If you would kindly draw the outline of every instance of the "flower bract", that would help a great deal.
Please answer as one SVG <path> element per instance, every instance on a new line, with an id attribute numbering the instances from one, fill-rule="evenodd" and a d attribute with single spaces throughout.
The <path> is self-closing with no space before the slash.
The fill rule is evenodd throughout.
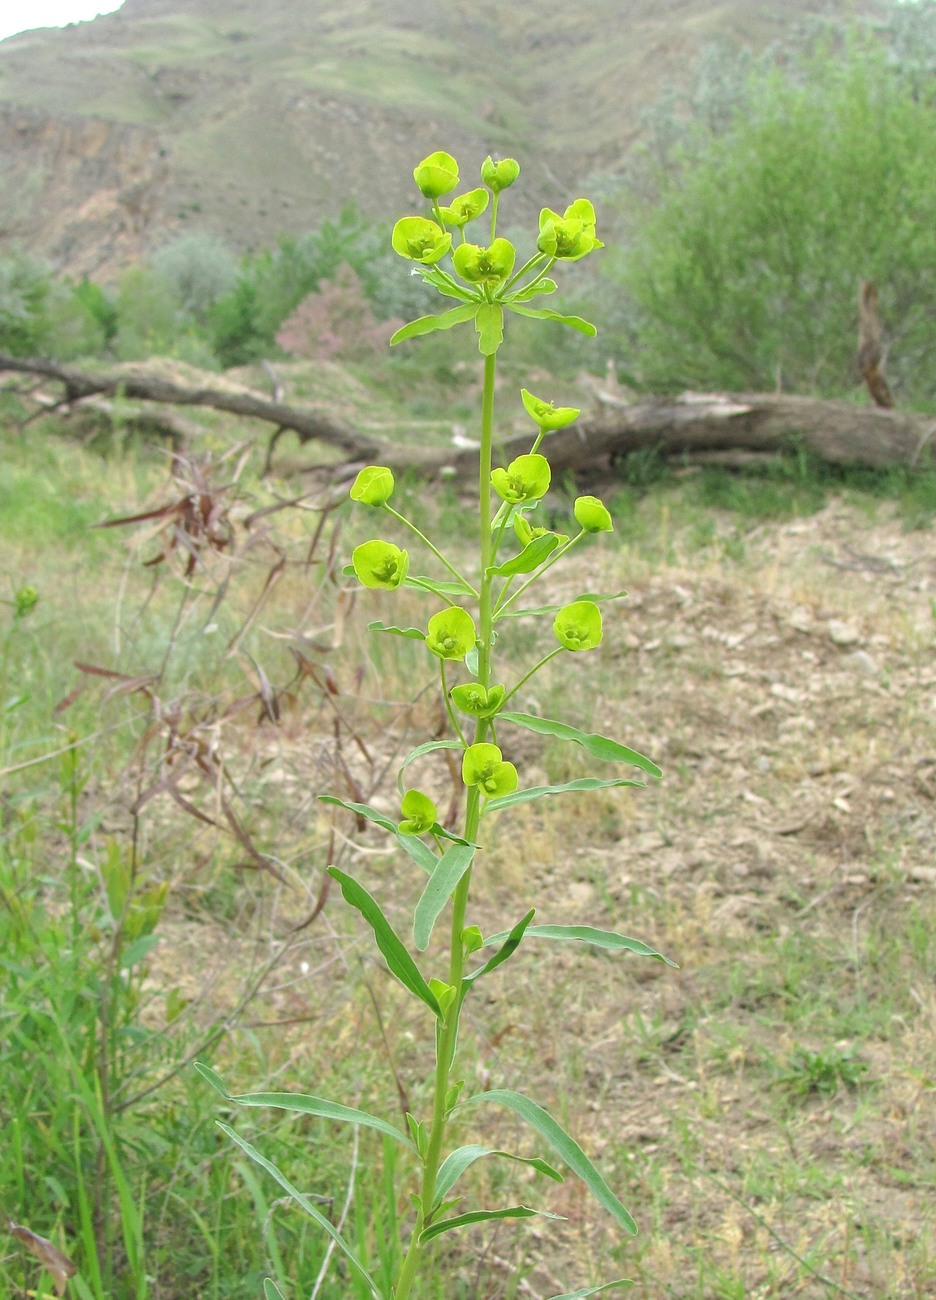
<path id="1" fill-rule="evenodd" d="M 514 765 L 503 760 L 501 751 L 498 746 L 487 743 L 479 743 L 469 746 L 466 750 L 463 758 L 462 773 L 465 784 L 469 786 L 477 786 L 486 797 L 502 796 L 513 792 L 518 786 L 518 775 Z"/>
<path id="2" fill-rule="evenodd" d="M 499 468 L 493 470 L 491 476 L 491 484 L 501 498 L 511 504 L 537 500 L 543 497 L 549 489 L 551 478 L 550 466 L 546 458 L 538 453 L 532 453 L 518 457 L 510 463 L 507 469 Z"/>
<path id="3" fill-rule="evenodd" d="M 369 466 L 359 472 L 350 490 L 350 499 L 368 505 L 378 507 L 383 505 L 388 501 L 394 490 L 394 478 L 390 469 L 382 466 Z"/>
<path id="4" fill-rule="evenodd" d="M 581 528 L 588 533 L 607 531 L 613 531 L 613 523 L 609 512 L 602 502 L 596 497 L 587 495 L 578 497 L 574 504 L 574 515 Z"/>
<path id="5" fill-rule="evenodd" d="M 431 829 L 437 819 L 436 806 L 430 798 L 419 790 L 411 789 L 402 797 L 401 810 L 403 817 L 398 826 L 399 831 L 404 834 L 422 835 Z"/>
<path id="6" fill-rule="evenodd" d="M 413 173 L 416 184 L 425 197 L 434 200 L 454 190 L 459 185 L 459 175 L 457 162 L 451 155 L 443 151 L 439 151 L 430 155 L 417 165 Z"/>
<path id="7" fill-rule="evenodd" d="M 451 699 L 461 711 L 476 718 L 493 716 L 499 708 L 506 693 L 504 685 L 495 685 L 486 689 L 481 683 L 471 682 L 454 687 L 450 692 Z"/>
<path id="8" fill-rule="evenodd" d="M 452 236 L 434 221 L 420 216 L 403 217 L 396 222 L 392 233 L 391 242 L 393 248 L 399 255 L 425 265 L 431 265 L 439 261 L 448 251 L 451 246 Z"/>
<path id="9" fill-rule="evenodd" d="M 552 403 L 539 398 L 530 393 L 526 389 L 521 389 L 521 395 L 524 407 L 527 412 L 536 423 L 542 432 L 554 431 L 573 423 L 578 417 L 580 413 L 580 408 L 557 407 Z"/>
<path id="10" fill-rule="evenodd" d="M 392 544 L 382 540 L 375 539 L 361 544 L 352 551 L 352 566 L 359 581 L 368 588 L 396 589 L 404 581 L 408 568 L 408 553 Z"/>
<path id="11" fill-rule="evenodd" d="M 595 236 L 595 215 L 593 205 L 587 199 L 578 199 L 567 208 L 563 216 L 547 208 L 541 209 L 537 245 L 539 250 L 554 258 L 571 261 L 577 260 L 594 250 L 604 246 Z"/>
<path id="12" fill-rule="evenodd" d="M 483 188 L 478 188 L 453 199 L 449 205 L 440 209 L 440 214 L 444 221 L 460 228 L 483 213 L 488 206 L 489 198 L 488 191 Z"/>
<path id="13" fill-rule="evenodd" d="M 495 162 L 489 155 L 481 167 L 481 180 L 492 192 L 497 193 L 513 184 L 519 176 L 520 166 L 516 160 L 509 158 Z"/>
<path id="14" fill-rule="evenodd" d="M 460 245 L 453 250 L 452 259 L 455 270 L 466 282 L 473 284 L 497 285 L 509 277 L 516 259 L 516 250 L 509 240 L 499 238 L 494 240 L 488 248 L 466 243 Z"/>
<path id="15" fill-rule="evenodd" d="M 553 624 L 553 629 L 557 639 L 564 648 L 570 651 L 582 651 L 592 649 L 599 645 L 602 639 L 602 619 L 599 607 L 593 601 L 581 600 L 572 603 L 562 608 L 557 614 Z"/>
<path id="16" fill-rule="evenodd" d="M 438 657 L 444 660 L 461 660 L 474 647 L 477 633 L 474 622 L 468 612 L 459 607 L 451 607 L 436 614 L 429 620 L 426 641 L 427 648 Z"/>

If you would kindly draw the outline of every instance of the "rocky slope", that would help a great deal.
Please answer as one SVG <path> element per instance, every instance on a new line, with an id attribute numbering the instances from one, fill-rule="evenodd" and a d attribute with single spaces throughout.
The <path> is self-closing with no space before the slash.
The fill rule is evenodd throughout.
<path id="1" fill-rule="evenodd" d="M 705 42 L 724 36 L 762 46 L 805 15 L 829 8 L 819 0 L 660 0 L 349 0 L 339 8 L 320 0 L 128 0 L 120 11 L 88 23 L 27 33 L 0 42 L 0 248 L 16 243 L 48 256 L 60 270 L 104 276 L 181 230 L 210 229 L 240 249 L 266 243 L 285 231 L 302 231 L 352 199 L 369 215 L 394 214 L 412 202 L 407 176 L 414 160 L 440 146 L 478 162 L 487 152 L 516 154 L 526 167 L 525 202 L 559 204 L 591 169 L 613 167 L 637 137 L 641 108 L 655 100 L 666 81 L 679 81 Z"/>

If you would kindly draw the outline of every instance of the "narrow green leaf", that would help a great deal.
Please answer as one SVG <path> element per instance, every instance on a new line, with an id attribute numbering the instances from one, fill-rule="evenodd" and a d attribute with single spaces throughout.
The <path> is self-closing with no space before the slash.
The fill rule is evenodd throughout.
<path id="1" fill-rule="evenodd" d="M 523 1206 L 517 1206 L 494 1211 L 481 1210 L 470 1212 L 432 1224 L 418 1235 L 420 1243 L 425 1243 L 447 1231 L 485 1221 L 537 1217 L 541 1217 L 553 1220 L 560 1220 L 565 1217 Z"/>
<path id="2" fill-rule="evenodd" d="M 554 785 L 534 787 L 516 791 L 508 795 L 498 797 L 487 800 L 484 806 L 484 815 L 514 805 L 565 792 L 588 791 L 625 786 L 642 788 L 645 783 L 639 780 L 623 778 L 606 780 L 597 778 L 580 778 L 567 783 Z"/>
<path id="3" fill-rule="evenodd" d="M 359 883 L 333 865 L 327 869 L 330 875 L 339 882 L 345 900 L 361 914 L 374 931 L 375 940 L 392 974 L 440 1019 L 442 1015 L 438 1001 L 404 945 L 395 932 L 375 900 Z"/>
<path id="4" fill-rule="evenodd" d="M 473 301 L 477 303 L 482 301 L 481 295 L 460 285 L 449 275 L 437 267 L 428 267 L 420 269 L 424 282 L 431 284 L 442 294 L 466 302 Z"/>
<path id="5" fill-rule="evenodd" d="M 421 952 L 427 948 L 434 924 L 461 879 L 470 866 L 475 852 L 474 845 L 453 843 L 437 861 L 434 871 L 427 881 L 415 910 L 413 931 L 415 945 Z"/>
<path id="6" fill-rule="evenodd" d="M 388 831 L 395 832 L 397 828 L 397 823 L 393 821 L 384 814 L 368 805 L 356 802 L 344 800 L 336 796 L 326 794 L 318 796 L 319 801 L 325 803 L 341 807 L 358 815 Z"/>
<path id="7" fill-rule="evenodd" d="M 427 335 L 433 332 L 447 330 L 474 317 L 479 308 L 473 304 L 467 304 L 436 315 L 424 316 L 405 325 L 396 331 L 390 339 L 391 346 L 411 338 Z"/>
<path id="8" fill-rule="evenodd" d="M 403 584 L 405 586 L 427 591 L 440 596 L 444 599 L 448 599 L 453 596 L 460 597 L 472 596 L 476 597 L 478 593 L 468 584 L 452 580 L 438 580 L 424 576 L 407 576 Z"/>
<path id="9" fill-rule="evenodd" d="M 426 874 L 433 872 L 438 858 L 427 845 L 417 837 L 400 834 L 397 823 L 375 809 L 367 805 L 341 799 L 332 795 L 319 795 L 319 801 L 342 807 L 365 818 L 392 834 L 399 845 Z"/>
<path id="10" fill-rule="evenodd" d="M 534 539 L 517 555 L 500 565 L 486 570 L 490 576 L 509 576 L 530 573 L 540 566 L 559 544 L 559 538 L 551 532 Z"/>
<path id="11" fill-rule="evenodd" d="M 561 314 L 550 309 L 536 309 L 511 303 L 508 308 L 520 315 L 533 318 L 552 320 L 570 327 L 589 337 L 595 337 L 598 329 L 591 323 L 578 316 Z"/>
<path id="12" fill-rule="evenodd" d="M 345 1255 L 355 1270 L 370 1288 L 376 1300 L 380 1300 L 381 1293 L 377 1285 L 360 1262 L 351 1248 L 331 1222 L 324 1216 L 310 1200 L 297 1189 L 275 1165 L 225 1123 L 217 1121 L 219 1128 L 247 1154 L 249 1158 L 270 1173 L 279 1184 L 335 1242 Z"/>
<path id="13" fill-rule="evenodd" d="M 610 951 L 627 951 L 659 960 L 678 970 L 677 964 L 642 942 L 613 932 L 582 925 L 545 925 L 528 927 L 525 933 L 527 937 L 551 940 L 563 942 L 574 941 Z M 508 938 L 510 931 L 484 938 L 484 946 L 492 945 Z"/>
<path id="14" fill-rule="evenodd" d="M 436 1207 L 441 1203 L 447 1193 L 467 1169 L 477 1160 L 491 1156 L 508 1159 L 531 1167 L 557 1182 L 564 1182 L 563 1175 L 541 1158 L 524 1158 L 505 1151 L 487 1148 L 476 1144 L 469 1144 L 454 1151 L 445 1159 L 439 1169 L 436 1182 Z"/>
<path id="15" fill-rule="evenodd" d="M 378 620 L 368 623 L 368 630 L 373 630 L 395 635 L 409 639 L 425 641 L 425 632 L 417 628 L 402 628 L 391 625 L 387 625 Z"/>
<path id="16" fill-rule="evenodd" d="M 524 934 L 535 914 L 535 909 L 531 909 L 513 928 L 508 934 L 502 947 L 485 964 L 464 977 L 462 983 L 463 992 L 467 990 L 474 981 L 495 969 L 509 958 L 520 944 Z"/>
<path id="17" fill-rule="evenodd" d="M 410 752 L 403 761 L 398 773 L 398 787 L 402 797 L 404 790 L 402 775 L 405 770 L 412 762 L 426 754 L 441 749 L 451 749 L 462 750 L 464 747 L 460 741 L 450 740 L 437 740 L 423 743 Z"/>
<path id="18" fill-rule="evenodd" d="M 543 294 L 551 294 L 557 290 L 557 283 L 550 278 L 544 277 L 532 283 L 511 296 L 511 302 L 526 302 L 536 296 Z"/>
<path id="19" fill-rule="evenodd" d="M 611 1289 L 633 1286 L 633 1282 L 628 1279 L 622 1279 L 617 1281 L 590 1288 L 581 1289 L 571 1293 L 567 1293 L 549 1298 L 549 1300 L 585 1300 L 586 1297 L 590 1297 Z"/>
<path id="20" fill-rule="evenodd" d="M 120 953 L 119 961 L 121 970 L 127 970 L 137 965 L 145 959 L 153 948 L 160 942 L 160 936 L 155 934 L 147 934 L 141 936 L 132 942 Z"/>
<path id="21" fill-rule="evenodd" d="M 281 1292 L 278 1288 L 275 1282 L 271 1279 L 265 1278 L 263 1283 L 264 1289 L 264 1300 L 285 1300 Z"/>
<path id="22" fill-rule="evenodd" d="M 554 614 L 564 607 L 562 603 L 533 608 L 517 609 L 510 608 L 497 616 L 498 618 L 503 617 L 516 618 Z M 629 594 L 625 591 L 611 593 L 584 593 L 576 598 L 576 600 L 585 600 L 595 603 L 599 603 L 624 598 Z"/>
<path id="23" fill-rule="evenodd" d="M 475 310 L 475 324 L 479 339 L 479 349 L 482 355 L 488 356 L 496 352 L 503 340 L 503 308 L 497 303 L 484 303 Z"/>
<path id="24" fill-rule="evenodd" d="M 266 1093 L 230 1094 L 217 1074 L 199 1062 L 195 1062 L 195 1068 L 228 1102 L 247 1107 L 265 1107 L 308 1114 L 337 1122 L 353 1124 L 374 1129 L 412 1149 L 413 1145 L 402 1131 L 381 1118 L 360 1110 L 309 1095 L 286 1093 Z"/>
<path id="25" fill-rule="evenodd" d="M 502 1105 L 513 1111 L 540 1135 L 569 1167 L 587 1186 L 597 1200 L 627 1232 L 636 1235 L 638 1227 L 632 1217 L 607 1184 L 581 1148 L 547 1111 L 521 1094 L 508 1090 L 493 1090 L 476 1094 L 460 1105 L 459 1109 L 481 1102 L 491 1102 Z"/>
<path id="26" fill-rule="evenodd" d="M 655 763 L 629 748 L 603 736 L 583 732 L 576 728 L 563 723 L 523 713 L 501 712 L 498 716 L 498 721 L 508 721 L 540 734 L 549 735 L 581 745 L 593 757 L 606 761 L 628 763 L 655 777 L 662 777 L 662 771 Z"/>

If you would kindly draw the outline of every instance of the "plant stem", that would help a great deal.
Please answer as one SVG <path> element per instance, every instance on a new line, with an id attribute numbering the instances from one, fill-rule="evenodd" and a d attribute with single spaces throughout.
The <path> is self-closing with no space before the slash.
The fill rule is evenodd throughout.
<path id="1" fill-rule="evenodd" d="M 397 520 L 411 530 L 430 550 L 457 580 L 477 594 L 472 586 L 420 530 L 416 525 L 385 503 L 383 508 Z"/>
<path id="2" fill-rule="evenodd" d="M 394 1293 L 394 1300 L 409 1300 L 418 1265 L 420 1252 L 419 1236 L 431 1217 L 447 1121 L 446 1106 L 457 1043 L 462 1000 L 461 987 L 464 970 L 464 946 L 462 941 L 472 872 L 468 868 L 453 894 L 448 983 L 458 991 L 437 1034 L 436 1064 L 430 1137 L 423 1168 L 419 1210 Z M 478 682 L 486 688 L 490 685 L 493 619 L 492 600 L 492 579 L 487 572 L 492 563 L 491 476 L 494 411 L 495 354 L 485 357 L 479 478 L 480 568 Z M 481 813 L 481 797 L 478 787 L 470 787 L 467 793 L 463 838 L 476 844 Z M 478 718 L 475 725 L 474 743 L 482 743 L 488 734 L 489 720 Z"/>

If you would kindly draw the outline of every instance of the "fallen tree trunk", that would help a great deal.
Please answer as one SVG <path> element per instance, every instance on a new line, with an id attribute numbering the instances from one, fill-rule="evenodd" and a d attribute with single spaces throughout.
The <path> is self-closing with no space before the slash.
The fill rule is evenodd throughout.
<path id="1" fill-rule="evenodd" d="M 935 463 L 936 419 L 928 415 L 785 394 L 685 394 L 628 404 L 609 395 L 599 397 L 600 411 L 580 418 L 574 425 L 549 435 L 546 443 L 553 471 L 600 476 L 612 470 L 614 462 L 632 452 L 654 448 L 665 456 L 740 465 L 751 462 L 752 457 L 775 455 L 798 444 L 827 462 L 885 468 L 897 465 L 916 467 Z M 276 440 L 289 429 L 303 442 L 318 440 L 345 453 L 341 464 L 330 469 L 340 477 L 368 461 L 432 475 L 474 476 L 477 456 L 473 450 L 389 443 L 320 412 L 268 400 L 245 389 L 187 388 L 158 377 L 135 374 L 90 375 L 46 361 L 0 356 L 0 370 L 35 374 L 64 384 L 64 404 L 119 392 L 127 398 L 170 405 L 204 406 L 268 422 L 276 427 L 267 450 L 267 467 Z M 501 463 L 529 450 L 531 433 L 507 437 L 496 448 Z"/>
<path id="2" fill-rule="evenodd" d="M 933 448 L 936 437 L 936 417 L 835 401 L 779 394 L 686 394 L 670 399 L 654 399 L 634 404 L 605 402 L 604 411 L 548 436 L 545 447 L 554 473 L 601 472 L 629 453 L 652 447 L 668 457 L 708 460 L 726 464 L 749 464 L 753 455 L 773 455 L 799 445 L 830 463 L 883 468 L 898 465 L 914 467 L 934 463 Z M 530 449 L 530 434 L 506 439 L 498 451 L 504 462 Z M 470 472 L 474 455 L 462 452 L 443 459 L 457 477 Z"/>
<path id="3" fill-rule="evenodd" d="M 337 447 L 352 457 L 370 458 L 379 444 L 331 416 L 311 409 L 293 407 L 264 398 L 245 389 L 204 387 L 188 388 L 156 376 L 132 374 L 90 374 L 40 359 L 18 358 L 0 354 L 0 370 L 32 374 L 61 382 L 66 392 L 60 405 L 73 404 L 87 398 L 119 394 L 129 399 L 172 405 L 203 406 L 241 416 L 258 419 L 278 426 L 271 440 L 271 449 L 280 432 L 291 430 L 303 441 L 320 441 Z"/>

